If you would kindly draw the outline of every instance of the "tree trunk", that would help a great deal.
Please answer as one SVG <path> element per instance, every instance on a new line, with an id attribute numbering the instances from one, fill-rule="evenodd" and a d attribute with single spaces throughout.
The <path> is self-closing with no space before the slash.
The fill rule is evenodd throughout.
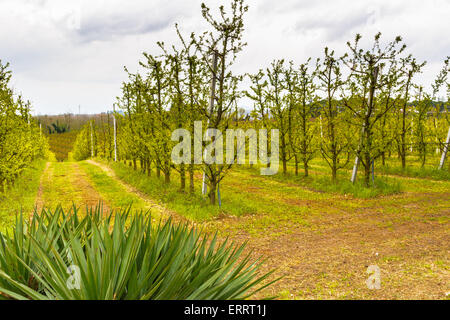
<path id="1" fill-rule="evenodd" d="M 335 183 L 336 183 L 337 179 L 337 170 L 335 166 L 332 168 L 332 182 Z"/>
<path id="2" fill-rule="evenodd" d="M 151 176 L 152 169 L 151 168 L 151 162 L 148 158 L 147 160 L 147 175 L 150 176 Z"/>
<path id="3" fill-rule="evenodd" d="M 370 156 L 366 156 L 365 158 L 364 169 L 364 183 L 366 187 L 370 187 L 371 169 L 371 161 Z"/>
<path id="4" fill-rule="evenodd" d="M 167 185 L 168 184 L 170 183 L 170 172 L 165 172 L 164 175 L 165 178 L 164 181 Z"/>
<path id="5" fill-rule="evenodd" d="M 211 205 L 215 205 L 216 201 L 216 183 L 214 182 L 210 182 L 210 188 L 209 195 L 210 203 Z"/>
<path id="6" fill-rule="evenodd" d="M 304 177 L 308 177 L 309 175 L 309 170 L 308 163 L 307 159 L 304 159 Z"/>
<path id="7" fill-rule="evenodd" d="M 161 161 L 157 160 L 156 167 L 156 174 L 157 178 L 160 178 L 161 174 L 161 169 L 160 162 Z"/>
<path id="8" fill-rule="evenodd" d="M 281 144 L 281 153 L 283 165 L 283 174 L 286 175 L 287 173 L 287 159 L 286 146 L 285 137 L 283 134 Z"/>
<path id="9" fill-rule="evenodd" d="M 189 166 L 189 179 L 190 183 L 189 187 L 189 191 L 192 195 L 194 192 L 194 165 L 191 163 Z"/>
<path id="10" fill-rule="evenodd" d="M 406 165 L 406 145 L 403 144 L 402 147 L 401 161 L 402 165 L 402 169 L 405 169 Z"/>
<path id="11" fill-rule="evenodd" d="M 180 188 L 183 193 L 185 190 L 186 181 L 185 166 L 183 162 L 180 166 Z"/>
<path id="12" fill-rule="evenodd" d="M 409 87 L 411 82 L 412 74 L 411 70 L 408 74 L 408 76 L 406 84 L 405 99 L 402 112 L 402 122 L 401 143 L 401 154 L 402 168 L 405 169 L 406 167 L 406 134 L 407 130 L 406 123 L 406 116 L 407 114 L 406 109 L 408 104 L 409 92 Z"/>

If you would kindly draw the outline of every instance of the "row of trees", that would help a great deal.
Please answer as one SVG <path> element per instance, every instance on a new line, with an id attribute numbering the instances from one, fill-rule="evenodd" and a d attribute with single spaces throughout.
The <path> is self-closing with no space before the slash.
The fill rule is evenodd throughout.
<path id="1" fill-rule="evenodd" d="M 215 19 L 207 6 L 202 5 L 202 15 L 211 28 L 199 36 L 192 34 L 187 38 L 183 37 L 178 27 L 176 29 L 181 45 L 168 47 L 162 42 L 157 43 L 160 50 L 160 55 L 144 54 L 140 65 L 144 71 L 134 74 L 125 69 L 130 79 L 122 85 L 122 96 L 117 99 L 117 107 L 122 110 L 122 114 L 116 113 L 119 122 L 118 137 L 119 158 L 123 160 L 129 159 L 136 170 L 140 162 L 140 169 L 150 175 L 154 167 L 157 177 L 164 176 L 164 181 L 170 183 L 172 170 L 179 171 L 181 189 L 194 193 L 194 172 L 201 167 L 204 173 L 210 200 L 215 204 L 217 187 L 232 165 L 212 164 L 200 165 L 193 152 L 190 161 L 176 165 L 171 161 L 172 150 L 177 141 L 172 141 L 172 132 L 180 127 L 186 129 L 191 133 L 193 150 L 196 146 L 194 137 L 195 121 L 201 121 L 204 128 L 217 129 L 223 132 L 234 125 L 236 112 L 237 100 L 242 94 L 237 87 L 243 77 L 234 75 L 231 69 L 237 55 L 246 44 L 242 42 L 243 24 L 243 17 L 247 9 L 242 0 L 234 0 L 231 5 L 231 12 L 227 13 L 224 7 L 220 7 L 220 17 Z M 215 136 L 208 136 L 209 141 L 215 140 Z M 197 137 L 200 142 L 203 137 Z"/>
<path id="2" fill-rule="evenodd" d="M 73 149 L 73 158 L 78 161 L 86 159 L 93 156 L 109 159 L 113 159 L 114 154 L 113 123 L 114 115 L 108 112 L 93 116 L 90 120 L 86 121 L 77 134 Z"/>
<path id="3" fill-rule="evenodd" d="M 370 49 L 360 49 L 360 35 L 356 36 L 353 42 L 348 42 L 348 52 L 338 58 L 333 51 L 325 47 L 323 57 L 311 64 L 311 58 L 296 68 L 292 62 L 286 64 L 284 60 L 274 61 L 267 69 L 250 76 L 252 84 L 246 95 L 254 101 L 253 118 L 265 126 L 279 128 L 280 132 L 280 159 L 283 164 L 283 173 L 287 172 L 287 162 L 293 159 L 297 175 L 299 161 L 303 164 L 305 176 L 308 176 L 308 163 L 315 155 L 321 155 L 331 169 L 332 181 L 336 180 L 338 170 L 347 166 L 352 157 L 356 157 L 355 168 L 361 163 L 364 170 L 364 182 L 369 185 L 371 170 L 374 161 L 380 158 L 384 166 L 386 156 L 396 152 L 401 160 L 402 168 L 406 167 L 407 155 L 414 151 L 420 158 L 423 167 L 428 154 L 444 148 L 446 134 L 449 126 L 449 103 L 435 101 L 442 86 L 448 86 L 449 59 L 445 60 L 444 67 L 432 87 L 430 93 L 414 82 L 416 74 L 420 73 L 426 62 L 419 62 L 411 55 L 404 55 L 405 47 L 400 36 L 383 47 L 380 42 L 381 34 L 377 34 Z"/>
<path id="4" fill-rule="evenodd" d="M 33 121 L 31 114 L 31 103 L 23 99 L 21 95 L 15 95 L 13 90 L 10 85 L 11 73 L 9 69 L 9 64 L 3 64 L 0 59 L 0 183 L 1 191 L 4 192 L 6 187 L 14 182 L 24 169 L 29 166 L 37 157 L 46 156 L 48 148 L 47 141 L 42 135 L 39 127 L 35 121 Z"/>
<path id="5" fill-rule="evenodd" d="M 150 175 L 155 167 L 157 177 L 164 175 L 166 182 L 170 182 L 172 170 L 180 172 L 180 184 L 183 191 L 187 188 L 187 174 L 189 181 L 189 191 L 194 192 L 194 171 L 201 168 L 208 186 L 210 202 L 215 203 L 217 187 L 230 169 L 232 164 L 202 164 L 192 152 L 189 160 L 175 165 L 171 160 L 173 147 L 180 141 L 172 141 L 172 132 L 178 128 L 188 129 L 192 137 L 191 148 L 196 149 L 195 142 L 205 140 L 200 147 L 223 137 L 212 134 L 194 138 L 195 126 L 201 121 L 204 127 L 224 131 L 230 128 L 279 129 L 279 155 L 283 173 L 287 173 L 288 161 L 294 161 L 296 175 L 302 165 L 305 177 L 309 174 L 310 161 L 315 157 L 322 157 L 330 167 L 332 181 L 336 181 L 338 171 L 347 166 L 355 156 L 355 168 L 362 164 L 366 186 L 370 183 L 371 166 L 379 157 L 384 166 L 386 157 L 397 154 L 404 168 L 407 164 L 407 154 L 418 154 L 424 166 L 428 154 L 444 149 L 446 131 L 450 124 L 448 113 L 449 90 L 448 85 L 449 58 L 429 92 L 414 82 L 425 64 L 406 54 L 406 47 L 400 36 L 383 46 L 380 33 L 374 37 L 373 45 L 367 49 L 362 48 L 359 34 L 349 43 L 347 53 L 339 57 L 333 50 L 325 48 L 322 58 L 315 60 L 309 59 L 298 66 L 284 60 L 277 60 L 255 74 L 235 75 L 232 69 L 233 63 L 246 44 L 241 41 L 244 28 L 244 15 L 247 9 L 242 0 L 232 0 L 230 13 L 221 5 L 218 19 L 214 17 L 206 6 L 202 4 L 202 15 L 211 28 L 200 35 L 192 34 L 186 39 L 176 26 L 181 45 L 168 47 L 163 43 L 158 43 L 160 55 L 145 54 L 140 64 L 142 71 L 134 74 L 125 69 L 129 78 L 122 86 L 122 93 L 116 104 L 123 112 L 114 114 L 119 120 L 118 139 L 119 160 L 130 161 L 136 170 L 139 162 L 142 170 Z M 253 110 L 248 114 L 237 107 L 244 97 L 253 102 Z M 436 95 L 447 85 L 447 102 L 436 102 Z M 246 76 L 252 84 L 245 91 L 240 85 Z M 85 134 L 86 145 L 93 140 Z M 205 151 L 215 156 L 213 148 Z M 226 141 L 235 145 L 237 141 Z"/>

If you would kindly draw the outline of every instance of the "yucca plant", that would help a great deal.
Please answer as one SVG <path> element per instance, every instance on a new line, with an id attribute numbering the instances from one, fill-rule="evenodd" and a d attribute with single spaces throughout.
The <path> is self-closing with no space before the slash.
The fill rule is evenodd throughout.
<path id="1" fill-rule="evenodd" d="M 244 299 L 274 282 L 261 283 L 271 274 L 256 275 L 262 261 L 251 261 L 250 255 L 243 256 L 244 245 L 238 246 L 226 240 L 219 242 L 216 236 L 211 238 L 186 224 L 175 224 L 170 220 L 153 225 L 151 218 L 143 213 L 130 214 L 131 208 L 120 210 L 103 217 L 101 205 L 89 210 L 82 218 L 78 213 L 78 209 L 74 208 L 66 214 L 60 206 L 53 212 L 45 209 L 39 214 L 35 212 L 30 222 L 25 221 L 22 215 L 18 216 L 12 234 L 0 235 L 0 299 L 54 299 L 61 300 L 84 299 L 94 300 L 113 299 Z"/>

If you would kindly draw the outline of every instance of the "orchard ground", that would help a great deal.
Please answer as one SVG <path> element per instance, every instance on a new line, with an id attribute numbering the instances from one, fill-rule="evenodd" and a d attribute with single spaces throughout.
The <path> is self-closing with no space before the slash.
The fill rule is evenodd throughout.
<path id="1" fill-rule="evenodd" d="M 122 163 L 110 163 L 100 160 L 91 160 L 80 162 L 49 162 L 46 166 L 40 164 L 29 179 L 34 185 L 21 193 L 24 199 L 10 204 L 1 199 L 3 225 L 11 222 L 4 215 L 14 216 L 14 210 L 5 211 L 5 207 L 25 203 L 24 210 L 30 211 L 30 199 L 34 198 L 34 205 L 53 207 L 60 203 L 65 207 L 93 205 L 101 201 L 105 211 L 133 204 L 133 209 L 149 211 L 155 220 L 171 216 L 175 220 L 194 224 L 208 232 L 218 232 L 222 239 L 228 238 L 239 243 L 248 242 L 247 251 L 255 257 L 261 256 L 266 259 L 262 273 L 275 269 L 272 279 L 282 277 L 279 281 L 257 294 L 255 299 L 276 296 L 280 299 L 448 299 L 450 295 L 450 180 L 448 169 L 439 174 L 431 166 L 421 170 L 411 157 L 409 171 L 400 171 L 396 161 L 390 161 L 382 176 L 379 169 L 376 173 L 375 188 L 368 189 L 348 184 L 349 170 L 342 170 L 339 175 L 339 185 L 333 185 L 329 180 L 328 167 L 319 160 L 313 161 L 309 178 L 303 178 L 301 169 L 297 178 L 290 164 L 287 176 L 281 174 L 271 177 L 259 175 L 259 170 L 246 166 L 234 167 L 220 186 L 223 206 L 219 208 L 209 205 L 208 200 L 200 196 L 201 172 L 195 174 L 195 195 L 179 192 L 179 180 L 175 170 L 168 186 L 154 174 L 150 177 Z M 381 269 L 381 290 L 371 290 L 366 285 L 367 269 L 372 264 Z M 428 172 L 427 177 L 417 172 Z"/>

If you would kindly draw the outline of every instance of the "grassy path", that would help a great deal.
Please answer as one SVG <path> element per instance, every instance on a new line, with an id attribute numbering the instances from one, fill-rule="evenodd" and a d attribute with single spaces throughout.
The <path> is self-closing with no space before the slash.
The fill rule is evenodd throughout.
<path id="1" fill-rule="evenodd" d="M 74 205 L 81 208 L 95 206 L 101 202 L 103 207 L 103 212 L 106 213 L 111 209 L 118 209 L 131 206 L 134 211 L 145 212 L 149 212 L 154 220 L 171 216 L 171 212 L 126 184 L 117 179 L 112 171 L 106 167 L 94 161 L 84 161 L 82 162 L 48 162 L 46 167 L 42 175 L 38 193 L 36 198 L 35 203 L 39 210 L 43 207 L 54 208 L 58 205 L 61 204 L 65 210 L 69 210 Z"/>
<path id="2" fill-rule="evenodd" d="M 106 213 L 111 209 L 118 209 L 131 206 L 134 211 L 143 212 L 149 212 L 155 221 L 162 217 L 167 218 L 174 215 L 173 213 L 130 186 L 119 180 L 110 169 L 103 165 L 94 161 L 89 160 L 81 162 L 48 162 L 46 167 L 42 175 L 38 193 L 35 203 L 39 210 L 43 207 L 54 208 L 58 205 L 61 204 L 65 210 L 69 210 L 74 205 L 81 208 L 95 206 L 101 202 L 103 206 L 103 212 Z M 181 220 L 178 215 L 174 220 Z"/>
<path id="3" fill-rule="evenodd" d="M 106 213 L 109 209 L 108 202 L 100 195 L 90 182 L 86 173 L 81 169 L 79 164 L 74 162 L 49 162 L 41 178 L 41 183 L 36 201 L 37 206 L 41 208 L 44 206 L 48 208 L 55 208 L 60 203 L 65 210 L 70 210 L 74 204 L 79 207 L 94 206 L 101 202 L 103 203 L 103 209 Z"/>
<path id="4" fill-rule="evenodd" d="M 105 165 L 92 160 L 88 160 L 81 163 L 81 166 L 89 176 L 94 185 L 101 194 L 114 208 L 118 208 L 130 205 L 132 205 L 134 210 L 149 211 L 154 219 L 165 218 L 171 217 L 175 220 L 186 220 L 177 215 L 128 184 L 118 179 L 115 174 L 114 171 Z"/>

